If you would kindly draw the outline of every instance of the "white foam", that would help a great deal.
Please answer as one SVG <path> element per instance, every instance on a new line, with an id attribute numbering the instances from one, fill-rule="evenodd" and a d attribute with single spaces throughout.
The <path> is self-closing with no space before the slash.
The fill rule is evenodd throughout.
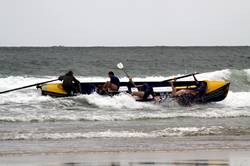
<path id="1" fill-rule="evenodd" d="M 29 92 L 28 93 L 23 91 L 14 93 L 10 93 L 2 94 L 1 97 L 0 104 L 9 104 L 18 103 L 22 104 L 29 103 L 34 103 L 39 102 L 46 101 L 50 99 L 50 97 L 46 96 L 41 96 L 41 94 L 35 91 Z M 25 93 L 22 93 L 23 92 Z"/>
<path id="2" fill-rule="evenodd" d="M 2 91 L 14 88 L 16 88 L 24 86 L 33 84 L 50 80 L 55 79 L 55 77 L 45 76 L 47 77 L 36 77 L 20 76 L 10 76 L 8 77 L 0 78 L 0 90 Z M 30 87 L 33 88 L 35 87 Z"/>
<path id="3" fill-rule="evenodd" d="M 50 76 L 38 77 L 18 76 L 10 76 L 8 77 L 0 78 L 0 90 L 2 91 L 27 85 L 46 81 L 57 78 L 57 76 Z M 204 73 L 197 75 L 197 78 L 201 80 L 226 80 L 230 79 L 230 76 L 231 72 L 228 68 L 224 70 L 216 71 L 212 72 Z M 178 75 L 166 77 L 168 76 L 154 76 L 140 77 L 136 77 L 132 80 L 137 81 L 143 81 L 147 82 L 148 81 L 162 81 L 171 78 L 181 76 L 184 74 L 176 74 Z M 104 82 L 108 80 L 108 78 L 106 77 L 85 77 L 79 76 L 78 79 L 82 82 Z M 128 81 L 128 78 L 122 76 L 121 81 Z M 192 76 L 181 80 L 193 80 Z M 245 72 L 249 73 L 250 69 L 246 69 Z M 31 87 L 31 89 L 34 88 L 35 87 Z M 250 76 L 250 74 L 247 75 Z"/>
<path id="4" fill-rule="evenodd" d="M 228 69 L 224 69 L 226 70 L 221 70 L 217 71 L 209 72 L 198 75 L 197 76 L 198 79 L 203 80 L 230 80 L 231 75 L 231 71 Z"/>
<path id="5" fill-rule="evenodd" d="M 222 81 L 226 80 L 230 80 L 231 74 L 231 70 L 227 69 L 223 69 L 225 70 L 220 70 L 216 71 L 203 73 L 195 75 L 198 80 L 224 80 Z M 194 80 L 193 77 L 188 77 L 186 78 L 180 79 L 180 80 L 184 81 L 183 80 L 187 81 Z"/>
<path id="6" fill-rule="evenodd" d="M 195 118 L 223 118 L 240 117 L 244 116 L 246 117 L 250 117 L 249 107 L 245 108 L 241 106 L 238 107 L 234 106 L 233 107 L 224 103 L 215 103 L 209 106 L 203 105 L 199 106 L 195 106 L 188 108 L 178 107 L 166 107 L 159 105 L 155 106 L 151 105 L 148 110 L 145 106 L 140 106 L 144 109 L 131 109 L 133 106 L 129 108 L 113 108 L 116 107 L 112 105 L 106 107 L 96 108 L 85 108 L 73 106 L 64 106 L 64 109 L 61 105 L 57 106 L 52 106 L 52 108 L 46 109 L 41 106 L 41 108 L 39 107 L 29 109 L 15 108 L 6 109 L 6 111 L 0 110 L 0 121 L 7 121 L 11 122 L 20 121 L 28 122 L 33 121 L 81 121 L 85 120 L 90 121 L 114 121 L 119 120 L 119 121 L 151 119 L 157 119 L 182 118 L 188 117 Z M 152 108 L 150 107 L 155 107 L 156 109 Z"/>
<path id="7" fill-rule="evenodd" d="M 89 96 L 85 95 L 77 97 L 67 98 L 59 98 L 55 99 L 48 97 L 39 97 L 33 102 L 26 100 L 25 101 L 32 107 L 19 105 L 13 107 L 13 103 L 9 105 L 1 105 L 0 115 L 0 121 L 7 121 L 11 122 L 20 121 L 28 122 L 33 121 L 79 121 L 83 120 L 98 121 L 130 120 L 147 119 L 163 119 L 183 117 L 210 118 L 216 118 L 239 117 L 243 116 L 250 117 L 250 104 L 249 102 L 250 92 L 229 92 L 228 96 L 224 101 L 217 103 L 212 103 L 208 105 L 195 106 L 188 108 L 179 107 L 176 103 L 172 106 L 161 104 L 163 105 L 153 105 L 155 104 L 137 102 L 131 97 L 125 94 L 120 96 L 110 97 L 105 97 L 94 94 Z M 88 107 L 88 104 L 96 106 L 97 108 Z M 82 102 L 87 104 L 78 106 L 78 103 L 82 104 Z M 44 107 L 44 104 L 49 106 Z"/>
<path id="8" fill-rule="evenodd" d="M 154 109 L 157 107 L 153 105 L 152 104 L 140 102 L 136 102 L 135 98 L 128 94 L 120 94 L 112 97 L 108 96 L 101 96 L 97 94 L 92 94 L 90 95 L 82 95 L 81 97 L 87 100 L 88 103 L 91 104 L 95 105 L 101 108 L 106 107 L 110 107 L 118 109 L 126 108 L 129 109 L 138 109 L 149 108 Z"/>
<path id="9" fill-rule="evenodd" d="M 225 100 L 221 101 L 221 104 L 223 104 L 232 108 L 249 107 L 250 107 L 250 92 L 235 92 L 229 91 L 227 98 Z"/>
<path id="10" fill-rule="evenodd" d="M 250 104 L 249 100 L 250 96 L 250 92 L 234 92 L 230 91 L 227 97 L 224 101 L 217 103 L 213 103 L 209 109 L 210 105 L 201 107 L 198 111 L 190 107 L 190 111 L 184 109 L 187 109 L 168 102 L 160 105 L 149 103 L 136 102 L 134 98 L 127 94 L 123 94 L 112 97 L 106 96 L 100 96 L 96 94 L 88 95 L 82 95 L 78 97 L 66 98 L 56 98 L 56 99 L 46 96 L 42 96 L 34 87 L 32 88 L 0 95 L 0 107 L 1 105 L 0 114 L 0 121 L 27 121 L 70 120 L 130 120 L 141 119 L 164 118 L 187 117 L 213 118 L 216 117 L 229 117 L 250 116 L 250 112 L 249 110 Z M 11 76 L 10 77 L 0 78 L 0 90 L 5 90 L 48 80 L 56 78 L 52 76 L 44 77 L 33 77 Z M 197 75 L 198 79 L 210 79 L 212 80 L 217 79 L 221 80 L 230 79 L 232 76 L 232 70 L 225 69 L 225 70 L 216 71 Z M 151 77 L 139 78 L 135 78 L 136 81 L 160 81 L 170 78 L 168 77 Z M 100 77 L 80 77 L 81 81 L 104 81 L 108 78 Z M 249 78 L 250 69 L 243 70 Z M 128 78 L 122 78 L 125 80 Z"/>
<path id="11" fill-rule="evenodd" d="M 220 134 L 224 127 L 218 126 L 212 126 L 210 127 L 184 127 L 166 128 L 162 130 L 158 130 L 149 132 L 135 131 L 114 131 L 110 130 L 95 132 L 89 132 L 83 133 L 79 132 L 71 133 L 38 133 L 34 132 L 24 133 L 0 133 L 0 140 L 14 140 L 41 139 L 65 139 L 86 138 L 151 138 L 162 137 L 181 136 L 202 135 L 216 134 Z"/>
<path id="12" fill-rule="evenodd" d="M 218 134 L 220 131 L 221 130 L 225 128 L 221 126 L 211 126 L 209 127 L 181 127 L 167 128 L 163 130 L 155 131 L 153 133 L 158 136 L 182 136 L 201 135 Z"/>

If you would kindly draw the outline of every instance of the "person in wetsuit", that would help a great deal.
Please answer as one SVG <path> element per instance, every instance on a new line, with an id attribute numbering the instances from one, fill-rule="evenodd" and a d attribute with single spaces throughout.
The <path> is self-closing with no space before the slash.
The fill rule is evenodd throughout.
<path id="1" fill-rule="evenodd" d="M 205 94 L 206 92 L 207 86 L 206 82 L 202 81 L 203 82 L 199 82 L 193 74 L 194 80 L 195 78 L 196 86 L 197 86 L 196 89 L 182 89 L 178 91 L 176 89 L 173 84 L 175 83 L 172 82 L 170 82 L 170 83 L 172 87 L 172 96 L 180 96 L 184 94 L 190 94 L 195 96 L 197 95 L 201 96 Z M 175 80 L 173 81 L 175 82 Z"/>
<path id="2" fill-rule="evenodd" d="M 111 70 L 108 74 L 108 75 L 110 79 L 110 81 L 108 81 L 102 86 L 102 90 L 110 92 L 117 92 L 119 89 L 120 85 L 120 81 L 118 77 L 117 78 Z"/>
<path id="3" fill-rule="evenodd" d="M 68 71 L 65 75 L 59 76 L 58 80 L 59 78 L 59 80 L 63 81 L 63 82 L 62 86 L 69 96 L 73 96 L 76 93 L 80 93 L 80 82 L 75 78 L 73 73 L 72 71 Z"/>
<path id="4" fill-rule="evenodd" d="M 178 91 L 176 89 L 173 84 L 173 82 L 170 82 L 170 83 L 172 87 L 172 96 L 175 97 L 176 97 L 178 103 L 182 105 L 190 105 L 193 100 L 197 97 L 198 97 L 202 98 L 205 94 L 207 89 L 207 85 L 206 82 L 202 81 L 203 82 L 199 82 L 193 74 L 194 80 L 195 78 L 196 86 L 198 86 L 194 89 L 182 89 Z"/>
<path id="5" fill-rule="evenodd" d="M 203 81 L 201 82 L 196 82 L 197 87 L 194 91 L 196 92 L 196 95 L 200 96 L 200 97 L 204 95 L 205 95 L 207 88 L 207 83 Z"/>
<path id="6" fill-rule="evenodd" d="M 150 95 L 154 98 L 155 98 L 155 94 L 152 87 L 147 83 L 145 83 L 141 85 L 135 85 L 133 81 L 132 82 L 132 78 L 129 78 L 129 80 L 132 86 L 137 88 L 140 91 L 136 92 L 132 92 L 131 94 L 132 96 L 136 96 L 145 101 L 146 100 L 147 100 Z"/>

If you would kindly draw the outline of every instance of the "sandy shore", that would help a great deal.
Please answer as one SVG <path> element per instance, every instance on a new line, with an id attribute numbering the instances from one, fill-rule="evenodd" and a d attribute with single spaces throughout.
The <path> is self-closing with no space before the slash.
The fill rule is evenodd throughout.
<path id="1" fill-rule="evenodd" d="M 191 151 L 173 151 L 167 152 L 161 151 L 149 152 L 151 151 L 128 152 L 90 152 L 68 153 L 49 153 L 17 155 L 6 155 L 0 156 L 0 165 L 4 165 L 13 166 L 17 165 L 28 166 L 42 166 L 46 165 L 50 166 L 77 165 L 93 165 L 98 166 L 96 165 L 104 166 L 102 165 L 119 166 L 124 166 L 147 165 L 176 165 L 180 166 L 193 165 L 228 166 L 226 165 L 235 166 L 250 166 L 250 150 L 193 150 Z"/>
<path id="2" fill-rule="evenodd" d="M 186 166 L 195 165 L 202 166 L 206 165 L 215 166 L 250 166 L 250 145 L 248 136 L 211 137 L 197 136 L 195 137 L 153 138 L 142 139 L 134 138 L 107 138 L 75 139 L 73 142 L 71 139 L 55 140 L 31 140 L 1 141 L 0 145 L 0 166 L 4 165 L 13 166 L 17 165 L 28 166 L 56 166 L 75 165 L 79 166 L 84 165 L 93 165 L 97 166 L 110 165 L 122 166 L 151 165 L 171 165 Z"/>

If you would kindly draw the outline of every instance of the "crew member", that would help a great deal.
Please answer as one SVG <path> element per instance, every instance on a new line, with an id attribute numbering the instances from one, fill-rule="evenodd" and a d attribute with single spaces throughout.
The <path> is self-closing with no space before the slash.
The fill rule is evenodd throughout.
<path id="1" fill-rule="evenodd" d="M 190 105 L 192 101 L 193 101 L 196 96 L 201 97 L 205 95 L 207 89 L 207 85 L 206 82 L 202 81 L 203 82 L 199 82 L 193 74 L 196 84 L 197 88 L 193 89 L 182 89 L 178 91 L 176 89 L 173 84 L 173 82 L 170 82 L 170 83 L 172 87 L 172 96 L 177 98 L 177 102 L 182 105 Z"/>
<path id="2" fill-rule="evenodd" d="M 197 88 L 193 91 L 195 91 L 197 96 L 202 97 L 204 95 L 205 95 L 207 88 L 207 83 L 203 81 L 202 82 L 198 82 L 197 84 Z"/>
<path id="3" fill-rule="evenodd" d="M 132 96 L 136 96 L 143 100 L 147 100 L 150 95 L 156 100 L 155 97 L 156 97 L 152 87 L 147 83 L 145 83 L 141 85 L 135 85 L 133 81 L 132 82 L 132 78 L 129 78 L 130 83 L 135 87 L 138 88 L 139 91 L 137 92 L 132 92 L 131 94 Z"/>
<path id="4" fill-rule="evenodd" d="M 190 94 L 194 96 L 198 95 L 201 96 L 205 94 L 206 92 L 207 86 L 205 82 L 204 81 L 200 82 L 196 79 L 197 78 L 193 75 L 194 78 L 196 83 L 197 88 L 195 89 L 182 89 L 178 91 L 176 89 L 173 84 L 173 82 L 170 82 L 170 83 L 172 87 L 172 96 L 180 96 L 184 94 Z"/>
<path id="5" fill-rule="evenodd" d="M 80 93 L 80 82 L 75 78 L 73 73 L 72 71 L 68 71 L 65 75 L 59 77 L 58 79 L 64 82 L 63 83 L 62 85 L 64 89 L 70 97 L 71 96 L 72 96 L 77 93 Z"/>
<path id="6" fill-rule="evenodd" d="M 108 75 L 110 79 L 110 81 L 108 81 L 103 85 L 102 90 L 110 92 L 117 92 L 119 89 L 120 85 L 120 81 L 118 77 L 117 78 L 111 70 L 108 74 Z"/>

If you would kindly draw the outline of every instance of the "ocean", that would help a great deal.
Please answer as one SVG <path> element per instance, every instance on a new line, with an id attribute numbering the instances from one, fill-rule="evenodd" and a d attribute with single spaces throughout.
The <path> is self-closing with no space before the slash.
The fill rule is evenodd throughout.
<path id="1" fill-rule="evenodd" d="M 112 70 L 120 79 L 126 81 L 127 79 L 123 72 L 116 68 L 117 63 L 122 62 L 126 68 L 127 72 L 137 80 L 147 81 L 152 80 L 164 80 L 176 76 L 196 72 L 202 73 L 196 76 L 200 80 L 229 80 L 231 84 L 229 93 L 226 99 L 220 102 L 186 107 L 179 106 L 175 101 L 168 101 L 159 104 L 136 102 L 131 96 L 124 94 L 112 97 L 100 96 L 96 94 L 62 98 L 53 98 L 41 95 L 40 91 L 33 87 L 0 95 L 0 156 L 42 154 L 95 152 L 172 151 L 203 150 L 226 150 L 230 149 L 243 150 L 250 150 L 250 47 L 40 47 L 1 47 L 0 52 L 0 91 L 11 89 L 56 78 L 69 70 L 73 70 L 76 76 L 81 82 L 96 81 L 106 81 L 108 72 Z"/>

